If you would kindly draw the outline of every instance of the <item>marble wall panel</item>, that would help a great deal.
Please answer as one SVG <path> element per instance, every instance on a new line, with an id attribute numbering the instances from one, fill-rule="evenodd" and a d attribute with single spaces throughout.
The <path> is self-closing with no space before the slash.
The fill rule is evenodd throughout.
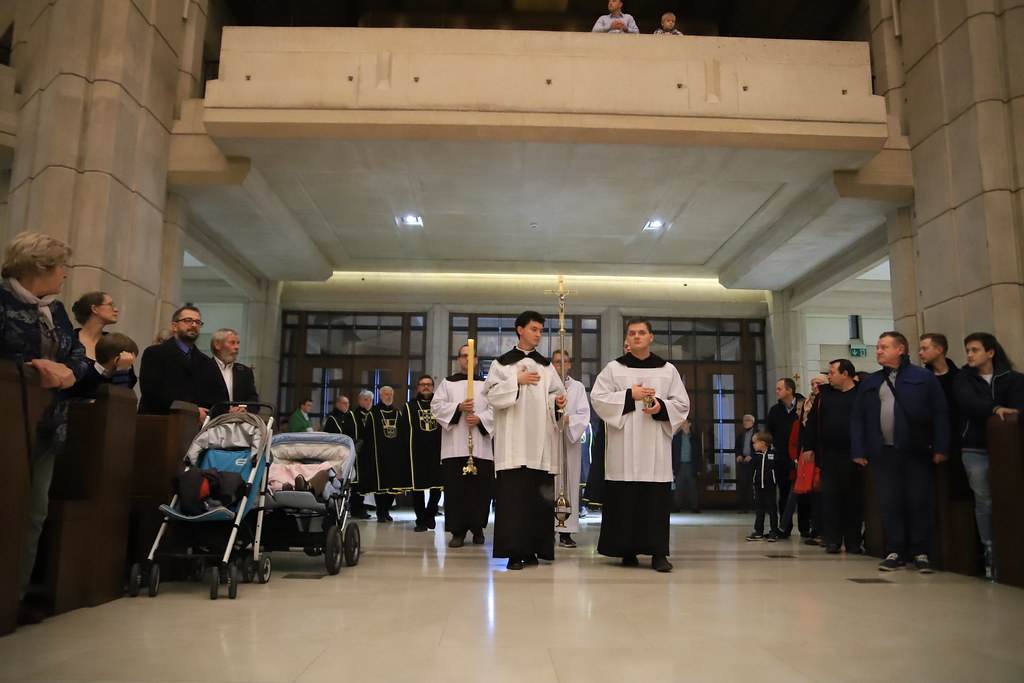
<path id="1" fill-rule="evenodd" d="M 140 117 L 137 132 L 136 157 L 135 161 L 136 173 L 134 177 L 133 189 L 144 197 L 152 204 L 162 209 L 166 198 L 166 185 L 170 132 L 151 115 L 145 113 Z"/>
<path id="2" fill-rule="evenodd" d="M 118 274 L 124 273 L 127 262 L 133 197 L 133 193 L 118 180 L 105 173 L 88 172 L 81 175 L 77 182 L 72 244 L 75 250 L 75 265 L 89 265 L 105 269 Z"/>
<path id="3" fill-rule="evenodd" d="M 18 153 L 28 153 L 32 157 L 29 175 L 36 176 L 44 169 L 51 166 L 61 166 L 74 169 L 80 168 L 80 137 L 84 123 L 89 84 L 83 78 L 73 75 L 61 75 L 52 80 L 47 88 L 36 95 L 40 100 L 38 112 L 38 125 L 34 139 L 35 145 L 30 148 L 25 147 L 22 142 L 18 142 Z"/>
<path id="4" fill-rule="evenodd" d="M 962 290 L 958 275 L 952 212 L 947 212 L 928 222 L 919 226 L 915 240 L 916 260 L 916 279 L 918 287 L 919 306 L 927 307 L 956 296 Z"/>
<path id="5" fill-rule="evenodd" d="M 915 210 L 917 221 L 922 224 L 934 218 L 951 207 L 950 173 L 950 158 L 947 145 L 946 129 L 942 128 L 912 149 L 913 172 L 915 192 Z"/>
<path id="6" fill-rule="evenodd" d="M 898 5 L 902 30 L 902 43 L 905 68 L 909 71 L 935 46 L 937 30 L 935 11 L 935 5 L 946 0 L 901 0 Z"/>
<path id="7" fill-rule="evenodd" d="M 151 300 L 160 290 L 163 236 L 163 219 L 162 212 L 140 196 L 134 195 L 131 217 L 131 231 L 126 236 L 129 246 L 128 259 L 125 270 L 125 278 L 135 283 L 140 287 L 150 292 Z"/>
<path id="8" fill-rule="evenodd" d="M 93 73 L 96 80 L 107 80 L 120 84 L 138 103 L 144 100 L 145 79 L 149 71 L 150 44 L 154 38 L 153 32 L 145 18 L 132 3 L 121 0 L 103 0 L 102 10 L 103 14 L 99 27 L 98 48 L 94 57 Z"/>
<path id="9" fill-rule="evenodd" d="M 127 186 L 131 186 L 136 172 L 137 142 L 137 131 L 144 113 L 126 91 L 117 84 L 103 81 L 92 84 L 87 97 L 84 129 L 80 140 L 82 160 L 80 170 L 97 171 L 111 174 Z"/>
<path id="10" fill-rule="evenodd" d="M 946 122 L 942 104 L 946 98 L 938 51 L 931 51 L 912 68 L 907 70 L 905 90 L 907 101 L 906 106 L 909 138 L 912 146 L 916 145 L 934 133 Z"/>
<path id="11" fill-rule="evenodd" d="M 1008 88 L 1007 98 L 1014 98 L 1024 96 L 1024 40 L 1021 39 L 1024 34 L 1024 0 L 1021 0 L 1021 4 L 1016 8 L 1006 11 L 1002 16 L 1002 37 L 1001 44 L 1004 50 Z"/>

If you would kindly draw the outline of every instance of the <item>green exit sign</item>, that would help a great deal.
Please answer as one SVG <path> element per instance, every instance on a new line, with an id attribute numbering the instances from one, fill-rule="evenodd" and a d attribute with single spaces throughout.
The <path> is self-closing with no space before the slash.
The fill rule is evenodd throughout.
<path id="1" fill-rule="evenodd" d="M 861 357 L 867 357 L 867 347 L 863 345 L 850 345 L 850 356 L 854 358 Z"/>

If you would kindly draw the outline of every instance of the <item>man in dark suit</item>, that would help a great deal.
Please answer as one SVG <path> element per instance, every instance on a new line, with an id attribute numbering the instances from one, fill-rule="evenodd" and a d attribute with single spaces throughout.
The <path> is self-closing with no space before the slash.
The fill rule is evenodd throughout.
<path id="1" fill-rule="evenodd" d="M 172 337 L 161 344 L 148 347 L 143 353 L 140 366 L 140 380 L 141 398 L 139 408 L 139 414 L 166 414 L 174 401 L 186 401 L 200 406 L 200 419 L 204 421 L 211 405 L 227 399 L 227 393 L 214 361 L 197 349 L 195 343 L 203 323 L 199 309 L 186 305 L 174 312 L 171 325 Z"/>
<path id="2" fill-rule="evenodd" d="M 257 403 L 259 399 L 255 384 L 253 371 L 251 367 L 237 362 L 240 346 L 240 340 L 238 334 L 233 330 L 226 328 L 221 328 L 213 333 L 211 341 L 211 352 L 229 401 L 236 402 L 250 402 Z"/>

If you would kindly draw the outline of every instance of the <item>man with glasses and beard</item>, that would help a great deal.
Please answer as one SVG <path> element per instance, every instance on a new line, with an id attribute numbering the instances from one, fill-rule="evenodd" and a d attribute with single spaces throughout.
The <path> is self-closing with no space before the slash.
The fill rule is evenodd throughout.
<path id="1" fill-rule="evenodd" d="M 200 310 L 191 306 L 184 306 L 173 312 L 171 326 L 172 337 L 161 344 L 148 347 L 143 353 L 140 365 L 140 380 L 141 398 L 139 408 L 139 414 L 167 414 L 173 401 L 185 401 L 198 405 L 200 421 L 205 420 L 210 407 L 215 403 L 227 400 L 226 388 L 214 361 L 194 346 L 203 325 Z"/>

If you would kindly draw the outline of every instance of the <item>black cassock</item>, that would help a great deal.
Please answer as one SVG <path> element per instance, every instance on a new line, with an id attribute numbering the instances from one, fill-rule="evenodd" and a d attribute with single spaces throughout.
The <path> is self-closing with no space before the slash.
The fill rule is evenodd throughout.
<path id="1" fill-rule="evenodd" d="M 430 401 L 419 396 L 406 406 L 412 437 L 412 488 L 421 491 L 444 486 L 441 464 L 441 427 L 430 410 Z"/>
<path id="2" fill-rule="evenodd" d="M 373 455 L 366 461 L 372 461 L 372 471 L 361 473 L 367 481 L 363 483 L 363 488 L 366 492 L 397 493 L 412 489 L 411 436 L 408 417 L 401 411 L 378 403 L 371 410 L 367 418 L 367 435 L 372 434 L 372 444 L 363 447 Z"/>

